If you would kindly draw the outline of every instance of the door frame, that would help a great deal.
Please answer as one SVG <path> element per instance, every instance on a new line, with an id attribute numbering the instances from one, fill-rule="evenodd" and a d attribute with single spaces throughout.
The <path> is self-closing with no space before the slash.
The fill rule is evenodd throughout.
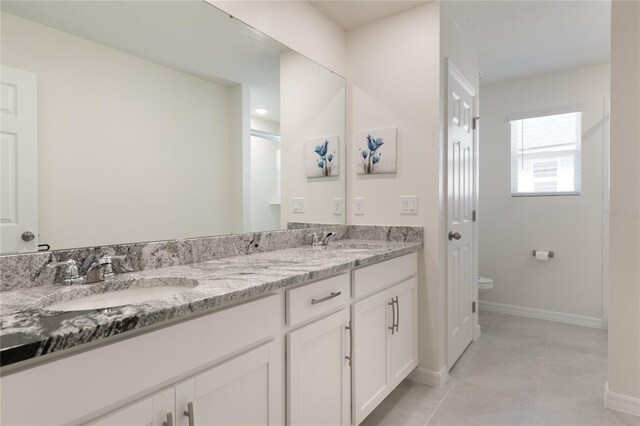
<path id="1" fill-rule="evenodd" d="M 472 341 L 477 340 L 481 334 L 479 323 L 479 303 L 477 282 L 479 270 L 478 261 L 478 217 L 477 213 L 479 202 L 479 128 L 477 124 L 473 131 L 472 141 L 474 158 L 473 162 L 472 209 L 476 211 L 476 219 L 473 223 L 473 277 L 474 287 L 472 299 L 476 308 L 473 317 L 473 327 Z M 459 83 L 469 91 L 474 96 L 474 116 L 471 121 L 480 122 L 474 118 L 479 117 L 479 92 L 469 81 L 448 56 L 446 60 L 446 74 L 444 82 L 445 92 L 444 100 L 443 147 L 443 158 L 444 192 L 448 191 L 449 180 L 448 165 L 448 154 L 449 134 L 448 125 L 449 101 L 449 74 L 453 75 Z M 444 358 L 447 372 L 452 366 L 448 366 L 449 347 L 448 318 L 449 296 L 448 292 L 449 268 L 448 249 L 441 250 L 445 257 L 444 278 L 443 286 L 445 294 L 444 332 L 445 338 L 445 345 Z M 447 237 L 449 209 L 448 196 L 444 196 L 444 203 L 445 207 L 443 221 L 445 225 L 441 234 L 442 241 L 447 248 Z"/>

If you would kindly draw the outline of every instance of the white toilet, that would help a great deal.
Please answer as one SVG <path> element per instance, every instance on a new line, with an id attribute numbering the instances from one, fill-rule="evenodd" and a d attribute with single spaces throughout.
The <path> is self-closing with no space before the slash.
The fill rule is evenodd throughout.
<path id="1" fill-rule="evenodd" d="M 481 295 L 485 294 L 493 288 L 493 280 L 485 277 L 479 276 L 478 279 L 478 283 L 477 281 L 479 295 Z"/>

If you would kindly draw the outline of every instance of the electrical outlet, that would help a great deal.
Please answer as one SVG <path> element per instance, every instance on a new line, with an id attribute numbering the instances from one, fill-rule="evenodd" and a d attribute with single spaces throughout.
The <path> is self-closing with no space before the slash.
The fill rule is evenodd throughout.
<path id="1" fill-rule="evenodd" d="M 364 198 L 360 197 L 356 197 L 355 199 L 354 197 L 354 214 L 357 215 L 364 215 Z"/>
<path id="2" fill-rule="evenodd" d="M 418 214 L 418 196 L 400 196 L 400 213 L 408 215 L 414 215 Z"/>
<path id="3" fill-rule="evenodd" d="M 294 197 L 293 200 L 293 213 L 304 213 L 304 198 L 302 197 Z"/>
<path id="4" fill-rule="evenodd" d="M 342 215 L 343 209 L 343 199 L 341 198 L 333 198 L 333 214 L 336 215 Z"/>

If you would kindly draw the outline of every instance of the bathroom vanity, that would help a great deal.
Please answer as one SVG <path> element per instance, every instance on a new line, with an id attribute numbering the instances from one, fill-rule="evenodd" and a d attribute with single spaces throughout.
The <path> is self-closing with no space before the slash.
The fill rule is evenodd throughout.
<path id="1" fill-rule="evenodd" d="M 184 292 L 139 304 L 94 310 L 59 312 L 47 311 L 59 301 L 91 293 L 93 285 L 67 286 L 54 285 L 17 289 L 3 293 L 2 337 L 15 342 L 24 337 L 24 346 L 3 347 L 2 424 L 133 424 L 148 425 L 309 424 L 359 424 L 417 365 L 417 255 L 421 242 L 340 239 L 321 249 L 303 246 L 121 274 L 113 278 L 116 290 L 131 285 L 170 285 L 174 282 L 186 284 Z M 29 352 L 35 343 L 40 345 L 36 353 Z M 57 329 L 45 329 L 55 321 Z M 38 326 L 40 330 L 25 338 Z"/>

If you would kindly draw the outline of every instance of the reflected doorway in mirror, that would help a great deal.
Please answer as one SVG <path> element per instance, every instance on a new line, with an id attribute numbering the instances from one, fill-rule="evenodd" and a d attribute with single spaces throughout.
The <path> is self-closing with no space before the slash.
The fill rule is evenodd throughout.
<path id="1" fill-rule="evenodd" d="M 338 151 L 339 137 L 335 134 L 334 136 L 315 138 L 307 140 L 305 144 L 305 169 L 307 178 L 313 178 L 335 176 L 339 176 L 339 164 Z"/>
<path id="2" fill-rule="evenodd" d="M 397 173 L 397 128 L 388 128 L 379 130 L 363 131 L 358 134 L 356 146 L 358 150 L 356 154 L 356 169 L 358 174 L 374 174 Z"/>

